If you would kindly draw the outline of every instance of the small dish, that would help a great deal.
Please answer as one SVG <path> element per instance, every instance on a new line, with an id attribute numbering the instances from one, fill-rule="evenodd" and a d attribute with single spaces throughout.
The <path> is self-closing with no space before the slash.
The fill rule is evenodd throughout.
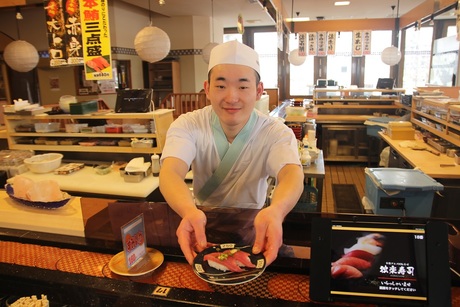
<path id="1" fill-rule="evenodd" d="M 237 247 L 233 242 L 210 247 L 204 250 L 196 256 L 192 267 L 196 275 L 209 283 L 221 285 L 235 285 L 248 282 L 260 276 L 265 269 L 266 265 L 265 259 L 262 253 L 258 254 L 251 254 L 252 246 Z M 227 254 L 227 260 L 231 257 L 236 257 L 236 253 L 243 253 L 238 256 L 242 256 L 245 260 L 250 262 L 253 267 L 245 266 L 240 263 L 238 272 L 228 270 L 226 271 L 221 270 L 214 267 L 209 264 L 210 257 L 213 257 L 217 255 Z M 233 261 L 237 259 L 232 259 Z"/>
<path id="2" fill-rule="evenodd" d="M 138 263 L 132 267 L 128 270 L 126 263 L 124 251 L 120 252 L 113 257 L 108 264 L 109 269 L 114 273 L 120 275 L 133 277 L 137 276 L 141 276 L 152 272 L 158 268 L 162 264 L 164 260 L 164 255 L 159 251 L 155 249 L 151 248 L 147 248 L 147 255 Z"/>
<path id="3" fill-rule="evenodd" d="M 111 165 L 97 165 L 95 168 L 96 173 L 100 175 L 105 175 L 111 172 Z"/>

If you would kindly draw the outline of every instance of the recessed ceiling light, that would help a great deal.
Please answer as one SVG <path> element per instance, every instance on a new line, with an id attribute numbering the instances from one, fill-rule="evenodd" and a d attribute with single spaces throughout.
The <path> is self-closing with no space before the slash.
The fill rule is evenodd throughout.
<path id="1" fill-rule="evenodd" d="M 337 1 L 333 4 L 336 6 L 346 6 L 350 4 L 350 1 Z"/>

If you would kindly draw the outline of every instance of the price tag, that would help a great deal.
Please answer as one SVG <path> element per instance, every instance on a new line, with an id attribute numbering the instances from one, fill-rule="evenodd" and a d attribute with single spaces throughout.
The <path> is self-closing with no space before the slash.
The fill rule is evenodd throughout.
<path id="1" fill-rule="evenodd" d="M 121 227 L 121 232 L 124 251 L 125 255 L 126 263 L 128 270 L 139 262 L 146 254 L 146 245 L 145 230 L 143 214 L 139 215 Z"/>

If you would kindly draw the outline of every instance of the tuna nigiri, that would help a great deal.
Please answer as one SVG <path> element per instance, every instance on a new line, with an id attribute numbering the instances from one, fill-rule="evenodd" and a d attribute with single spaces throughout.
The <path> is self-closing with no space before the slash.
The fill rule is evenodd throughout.
<path id="1" fill-rule="evenodd" d="M 241 268 L 246 267 L 251 268 L 255 268 L 255 265 L 251 262 L 249 257 L 249 253 L 242 251 L 238 249 L 231 249 L 221 252 L 217 252 L 208 254 L 204 256 L 204 260 L 207 261 L 210 266 L 219 270 L 224 271 L 240 272 L 245 271 Z"/>

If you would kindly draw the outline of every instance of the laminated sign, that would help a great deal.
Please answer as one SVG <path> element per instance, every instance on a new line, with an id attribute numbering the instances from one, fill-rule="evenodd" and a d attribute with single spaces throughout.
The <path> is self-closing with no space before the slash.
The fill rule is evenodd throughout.
<path id="1" fill-rule="evenodd" d="M 112 74 L 111 50 L 109 24 L 109 19 L 107 0 L 79 0 L 82 29 L 82 36 L 84 63 L 85 75 L 86 80 L 109 80 L 113 79 Z"/>

